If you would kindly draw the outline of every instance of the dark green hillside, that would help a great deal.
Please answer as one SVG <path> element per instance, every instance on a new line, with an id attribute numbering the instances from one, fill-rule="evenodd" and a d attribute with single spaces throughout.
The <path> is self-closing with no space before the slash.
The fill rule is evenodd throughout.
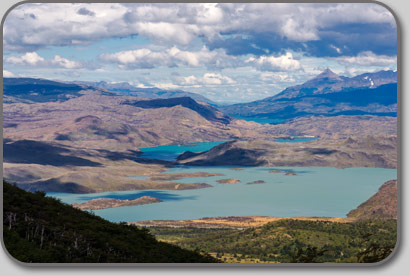
<path id="1" fill-rule="evenodd" d="M 284 219 L 279 221 L 270 223 L 258 228 L 249 228 L 244 230 L 226 229 L 171 228 L 161 227 L 150 228 L 151 232 L 161 239 L 166 240 L 187 249 L 196 249 L 210 253 L 226 262 L 264 262 L 297 263 L 348 262 L 352 263 L 361 262 L 377 262 L 382 260 L 390 254 L 395 246 L 397 225 L 396 220 L 386 220 L 362 221 L 350 223 L 344 223 L 320 221 L 308 221 Z"/>
<path id="2" fill-rule="evenodd" d="M 5 245 L 10 254 L 22 262 L 47 263 L 193 263 L 218 262 L 214 258 L 162 242 L 158 242 L 147 230 L 123 224 L 112 223 L 92 214 L 76 209 L 53 198 L 47 197 L 42 192 L 30 193 L 22 190 L 3 181 L 3 195 L 4 203 L 3 226 L 4 230 L 3 237 Z"/>

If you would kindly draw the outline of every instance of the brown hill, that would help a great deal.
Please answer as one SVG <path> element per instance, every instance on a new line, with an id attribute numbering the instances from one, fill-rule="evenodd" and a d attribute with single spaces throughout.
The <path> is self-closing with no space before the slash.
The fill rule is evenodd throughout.
<path id="1" fill-rule="evenodd" d="M 193 156 L 185 155 L 180 155 L 178 159 L 179 163 L 187 165 L 202 166 L 269 166 L 319 166 L 344 168 L 347 167 L 364 167 L 397 168 L 397 138 L 394 136 L 373 136 L 371 137 L 356 137 L 344 139 L 324 139 L 320 138 L 314 141 L 295 143 L 285 143 L 263 140 L 241 141 L 236 141 L 224 143 L 217 146 L 206 152 L 200 153 Z"/>
<path id="2" fill-rule="evenodd" d="M 356 208 L 348 213 L 347 216 L 349 218 L 353 218 L 361 220 L 366 219 L 397 219 L 397 180 L 391 180 L 386 182 L 379 188 L 378 192 Z"/>

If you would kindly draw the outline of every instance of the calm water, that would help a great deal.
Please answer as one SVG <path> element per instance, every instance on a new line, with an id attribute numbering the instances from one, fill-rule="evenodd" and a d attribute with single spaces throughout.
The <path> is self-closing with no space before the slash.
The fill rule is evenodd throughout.
<path id="1" fill-rule="evenodd" d="M 214 187 L 196 190 L 168 191 L 147 190 L 143 191 L 109 192 L 94 194 L 79 194 L 49 193 L 67 203 L 82 202 L 92 199 L 103 197 L 122 199 L 132 199 L 147 195 L 159 198 L 164 202 L 146 205 L 121 207 L 94 211 L 97 215 L 114 222 L 147 220 L 154 219 L 191 219 L 204 217 L 225 216 L 249 216 L 253 215 L 287 217 L 292 216 L 318 216 L 343 217 L 351 210 L 374 194 L 385 181 L 397 178 L 397 172 L 393 169 L 369 168 L 354 168 L 340 169 L 324 167 L 277 167 L 273 168 L 259 167 L 251 167 L 245 168 L 241 171 L 235 171 L 228 168 L 202 167 L 192 167 L 188 168 L 174 168 L 168 172 L 195 172 L 204 171 L 224 174 L 224 176 L 186 178 L 175 181 L 190 183 L 204 182 L 212 185 Z M 242 182 L 233 184 L 218 184 L 216 179 L 237 178 Z M 268 173 L 272 169 L 289 170 L 293 171 L 298 175 L 292 176 L 287 176 L 283 173 Z M 263 179 L 267 183 L 250 185 L 245 183 Z"/>
<path id="2" fill-rule="evenodd" d="M 185 145 L 163 145 L 154 147 L 142 148 L 139 149 L 144 153 L 140 156 L 143 158 L 158 159 L 162 160 L 171 161 L 176 160 L 177 156 L 186 151 L 197 152 L 205 151 L 209 150 L 214 147 L 227 141 L 217 141 L 215 142 L 210 142 L 188 143 Z"/>
<path id="3" fill-rule="evenodd" d="M 196 152 L 207 151 L 214 147 L 228 141 L 217 141 L 215 142 L 208 142 L 188 143 L 184 145 L 162 145 L 153 147 L 141 148 L 139 149 L 144 153 L 139 157 L 144 158 L 156 159 L 168 161 L 175 161 L 178 156 L 179 155 L 186 151 Z M 294 139 L 279 139 L 274 142 L 305 142 L 315 140 L 319 137 L 308 137 L 293 135 L 289 135 Z M 138 177 L 139 176 L 133 176 Z"/>
<path id="4" fill-rule="evenodd" d="M 262 124 L 277 124 L 281 123 L 285 121 L 284 119 L 266 118 L 252 117 L 238 116 L 234 116 L 235 118 L 248 121 L 253 121 Z"/>

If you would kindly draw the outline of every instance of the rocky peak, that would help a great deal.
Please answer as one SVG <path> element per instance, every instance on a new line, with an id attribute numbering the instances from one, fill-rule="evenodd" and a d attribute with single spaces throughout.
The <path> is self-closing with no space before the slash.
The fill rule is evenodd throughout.
<path id="1" fill-rule="evenodd" d="M 340 81 L 342 80 L 338 75 L 328 68 L 313 79 L 318 80 L 340 80 Z"/>

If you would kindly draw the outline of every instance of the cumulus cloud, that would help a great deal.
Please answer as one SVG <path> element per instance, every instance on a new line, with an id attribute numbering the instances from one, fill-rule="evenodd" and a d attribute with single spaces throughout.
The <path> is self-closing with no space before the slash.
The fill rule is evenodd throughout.
<path id="1" fill-rule="evenodd" d="M 9 71 L 5 70 L 3 70 L 3 77 L 10 78 L 16 77 L 17 76 L 13 73 Z"/>
<path id="2" fill-rule="evenodd" d="M 168 67 L 176 66 L 171 60 L 167 54 L 162 52 L 154 52 L 149 49 L 139 49 L 135 50 L 123 51 L 115 53 L 108 53 L 100 55 L 100 60 L 116 63 L 123 69 L 144 68 L 153 68 L 159 66 L 170 66 Z"/>
<path id="3" fill-rule="evenodd" d="M 293 71 L 302 70 L 302 67 L 298 60 L 294 59 L 292 54 L 289 52 L 284 55 L 278 56 L 270 56 L 250 57 L 245 60 L 239 57 L 231 56 L 227 55 L 223 50 L 217 50 L 211 51 L 205 47 L 198 51 L 185 51 L 175 47 L 160 51 L 155 51 L 145 48 L 141 49 L 101 54 L 100 57 L 101 61 L 116 63 L 122 69 L 131 69 L 141 68 L 148 69 L 162 66 L 171 67 L 185 66 L 190 67 L 205 67 L 215 69 L 232 68 L 236 68 L 249 66 L 261 71 L 271 71 L 275 72 L 284 71 Z"/>
<path id="4" fill-rule="evenodd" d="M 32 66 L 38 65 L 42 63 L 44 63 L 45 59 L 40 56 L 35 52 L 29 52 L 19 57 L 12 57 L 6 58 L 6 62 L 14 64 L 27 65 L 34 65 Z"/>
<path id="5" fill-rule="evenodd" d="M 205 47 L 198 51 L 185 51 L 175 47 L 160 51 L 155 51 L 145 48 L 134 50 L 115 52 L 117 53 L 107 53 L 99 55 L 102 61 L 116 63 L 121 69 L 149 68 L 153 68 L 161 66 L 174 67 L 180 65 L 184 65 L 190 67 L 196 67 L 205 66 L 211 68 L 219 68 L 232 67 L 238 60 L 234 57 L 227 56 L 222 50 L 215 51 L 211 51 Z"/>
<path id="6" fill-rule="evenodd" d="M 5 61 L 7 63 L 19 65 L 37 66 L 52 67 L 58 67 L 62 68 L 71 69 L 82 68 L 82 64 L 79 62 L 70 60 L 62 57 L 56 54 L 53 59 L 46 59 L 42 57 L 35 52 L 28 52 L 21 56 L 14 56 L 6 58 Z"/>
<path id="7" fill-rule="evenodd" d="M 231 85 L 236 83 L 237 82 L 227 76 L 222 75 L 218 73 L 206 73 L 202 76 L 195 76 L 193 75 L 185 77 L 176 77 L 175 79 L 178 84 L 182 86 L 199 86 L 206 85 L 204 86 L 211 85 Z"/>
<path id="8" fill-rule="evenodd" d="M 219 38 L 225 33 L 265 33 L 276 34 L 288 40 L 302 42 L 319 40 L 321 36 L 320 30 L 325 27 L 356 23 L 380 24 L 385 23 L 395 27 L 394 18 L 387 9 L 377 4 L 367 3 L 315 4 L 301 3 L 223 3 L 217 4 L 213 3 L 167 4 L 129 3 L 123 4 L 103 3 L 85 4 L 53 3 L 31 4 L 26 3 L 12 10 L 6 18 L 4 26 L 4 47 L 9 50 L 31 51 L 51 45 L 58 46 L 89 44 L 102 39 L 114 37 L 123 37 L 131 35 L 140 35 L 171 44 L 187 44 L 196 38 L 206 38 L 209 42 Z"/>
<path id="9" fill-rule="evenodd" d="M 271 56 L 261 56 L 257 58 L 253 57 L 248 58 L 244 63 L 250 65 L 261 71 L 271 71 L 275 72 L 282 71 L 294 71 L 301 70 L 302 66 L 300 65 L 299 61 L 294 59 L 292 54 L 289 52 L 283 55 L 277 57 Z"/>
<path id="10" fill-rule="evenodd" d="M 345 56 L 341 57 L 333 58 L 332 59 L 343 65 L 348 66 L 387 66 L 396 65 L 397 61 L 397 56 L 377 55 L 370 51 L 360 52 L 357 56 Z"/>

